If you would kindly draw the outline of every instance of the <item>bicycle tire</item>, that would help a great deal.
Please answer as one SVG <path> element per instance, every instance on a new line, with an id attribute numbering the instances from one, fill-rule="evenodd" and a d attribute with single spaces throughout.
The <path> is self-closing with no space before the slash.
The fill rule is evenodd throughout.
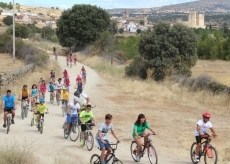
<path id="1" fill-rule="evenodd" d="M 193 163 L 193 164 L 197 164 L 195 157 L 196 153 L 196 150 L 197 144 L 198 143 L 194 142 L 191 147 L 190 154 L 191 159 Z M 194 150 L 194 148 L 195 148 L 195 149 Z"/>
<path id="2" fill-rule="evenodd" d="M 204 160 L 205 164 L 217 164 L 218 158 L 217 150 L 212 146 L 211 146 L 207 149 L 211 149 L 213 153 L 214 151 L 215 153 L 215 157 L 214 162 L 207 162 L 209 158 L 210 159 L 211 158 L 207 156 L 209 156 L 207 150 L 205 152 L 204 156 Z M 212 158 L 213 160 L 213 157 Z"/>
<path id="3" fill-rule="evenodd" d="M 93 149 L 94 145 L 94 137 L 91 131 L 89 131 L 87 135 L 87 140 L 85 140 L 87 149 L 89 150 L 87 151 L 91 151 Z"/>
<path id="4" fill-rule="evenodd" d="M 8 116 L 7 121 L 7 135 L 9 133 L 10 129 L 10 118 Z"/>
<path id="5" fill-rule="evenodd" d="M 24 108 L 23 106 L 21 113 L 21 116 L 23 120 L 24 118 Z"/>
<path id="6" fill-rule="evenodd" d="M 80 132 L 79 126 L 75 124 L 71 126 L 70 136 L 70 140 L 74 142 L 78 140 Z M 73 135 L 71 134 L 76 134 L 76 137 L 75 138 L 71 136 Z"/>
<path id="7" fill-rule="evenodd" d="M 65 116 L 65 108 L 66 107 L 62 106 L 62 114 L 64 118 Z"/>
<path id="8" fill-rule="evenodd" d="M 29 116 L 28 115 L 28 108 L 25 108 L 25 117 Z"/>
<path id="9" fill-rule="evenodd" d="M 31 128 L 34 124 L 34 118 L 32 118 L 31 121 Z"/>
<path id="10" fill-rule="evenodd" d="M 64 138 L 66 139 L 69 137 L 70 131 L 67 135 L 66 132 L 66 128 L 64 128 Z"/>
<path id="11" fill-rule="evenodd" d="M 101 164 L 101 160 L 99 155 L 95 154 L 93 155 L 92 155 L 90 160 L 90 164 Z"/>
<path id="12" fill-rule="evenodd" d="M 147 149 L 148 155 L 149 160 L 151 164 L 157 164 L 158 162 L 158 158 L 157 153 L 155 148 L 151 143 L 150 145 Z M 151 157 L 155 158 L 153 159 L 153 161 Z"/>
<path id="13" fill-rule="evenodd" d="M 118 159 L 116 159 L 111 163 L 114 164 L 123 164 L 123 162 Z"/>
<path id="14" fill-rule="evenodd" d="M 132 157 L 135 162 L 139 162 L 136 160 L 137 146 L 137 143 L 134 141 L 132 141 L 130 146 L 130 150 L 131 154 Z"/>
<path id="15" fill-rule="evenodd" d="M 40 134 L 44 133 L 43 132 L 43 121 L 41 121 L 40 124 Z"/>

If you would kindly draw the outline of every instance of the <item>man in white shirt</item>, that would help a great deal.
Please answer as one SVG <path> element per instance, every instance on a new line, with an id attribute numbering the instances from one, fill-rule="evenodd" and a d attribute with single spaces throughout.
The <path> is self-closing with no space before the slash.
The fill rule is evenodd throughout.
<path id="1" fill-rule="evenodd" d="M 76 100 L 79 104 L 81 107 L 86 106 L 86 104 L 90 104 L 90 99 L 85 93 L 81 93 L 77 91 L 75 91 L 74 94 L 74 100 Z"/>
<path id="2" fill-rule="evenodd" d="M 211 118 L 211 114 L 208 112 L 204 112 L 203 115 L 203 120 L 199 120 L 197 123 L 197 127 L 195 133 L 195 135 L 197 143 L 196 154 L 195 158 L 196 162 L 200 162 L 199 155 L 201 148 L 201 140 L 202 140 L 204 135 L 207 134 L 208 129 L 210 129 L 214 135 L 215 136 L 217 136 L 210 121 L 208 120 Z"/>

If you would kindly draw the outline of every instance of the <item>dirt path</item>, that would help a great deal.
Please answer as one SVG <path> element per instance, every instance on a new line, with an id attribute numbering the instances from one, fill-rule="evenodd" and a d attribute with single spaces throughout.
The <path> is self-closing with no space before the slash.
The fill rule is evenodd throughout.
<path id="1" fill-rule="evenodd" d="M 135 163 L 132 159 L 130 153 L 130 143 L 132 139 L 131 135 L 133 125 L 139 113 L 143 113 L 147 116 L 147 120 L 159 134 L 153 137 L 153 142 L 158 154 L 159 160 L 158 164 L 190 164 L 191 162 L 189 154 L 191 142 L 193 141 L 194 122 L 195 122 L 200 118 L 189 119 L 185 121 L 183 118 L 188 115 L 191 109 L 186 109 L 182 110 L 170 104 L 159 106 L 154 106 L 154 103 L 149 103 L 135 99 L 131 97 L 127 97 L 125 94 L 121 93 L 108 82 L 99 77 L 95 71 L 86 66 L 85 65 L 87 72 L 87 83 L 85 87 L 84 92 L 90 96 L 92 105 L 96 104 L 98 106 L 94 110 L 95 117 L 98 123 L 104 121 L 104 115 L 107 113 L 111 113 L 114 117 L 113 121 L 116 131 L 122 142 L 119 146 L 116 154 L 118 158 L 122 160 L 124 164 L 130 164 Z M 42 164 L 53 164 L 55 158 L 60 159 L 65 158 L 76 161 L 74 163 L 84 164 L 88 164 L 92 154 L 100 152 L 95 145 L 94 149 L 89 153 L 84 146 L 82 149 L 79 145 L 79 139 L 77 142 L 73 142 L 68 139 L 64 139 L 62 126 L 65 119 L 61 115 L 61 108 L 55 104 L 53 105 L 48 102 L 49 96 L 47 93 L 46 100 L 50 113 L 45 116 L 45 128 L 43 134 L 39 134 L 35 126 L 31 128 L 30 124 L 32 113 L 30 113 L 28 117 L 22 120 L 20 116 L 20 106 L 17 107 L 16 118 L 15 120 L 16 124 L 11 126 L 11 131 L 7 136 L 6 129 L 0 128 L 0 136 L 2 140 L 14 140 L 18 142 L 23 142 L 25 141 L 32 144 L 38 157 Z M 70 91 L 70 100 L 73 100 L 73 95 L 76 75 L 79 74 L 82 64 L 78 64 L 72 68 L 66 67 L 65 57 L 59 57 L 58 61 L 62 69 L 67 69 L 70 75 L 72 85 Z M 146 155 L 140 163 L 145 164 L 149 163 Z M 194 111 L 194 115 L 200 116 L 200 111 Z M 184 134 L 188 135 L 190 137 L 182 138 Z M 110 135 L 110 141 L 115 141 Z M 93 129 L 95 135 L 97 127 Z M 187 149 L 184 149 L 184 144 L 186 145 Z M 0 123 L 3 123 L 1 119 Z"/>

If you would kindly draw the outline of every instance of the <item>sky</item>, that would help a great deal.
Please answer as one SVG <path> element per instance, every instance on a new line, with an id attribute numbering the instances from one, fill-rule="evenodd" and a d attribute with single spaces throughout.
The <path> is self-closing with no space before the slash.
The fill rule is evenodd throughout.
<path id="1" fill-rule="evenodd" d="M 96 5 L 100 7 L 105 9 L 122 8 L 145 8 L 158 7 L 166 5 L 175 4 L 181 3 L 195 1 L 193 0 L 14 0 L 15 3 L 17 3 L 30 6 L 49 7 L 58 7 L 62 9 L 66 9 L 70 8 L 75 4 L 87 4 Z M 2 2 L 6 2 L 8 3 L 13 1 L 11 0 L 0 0 Z"/>

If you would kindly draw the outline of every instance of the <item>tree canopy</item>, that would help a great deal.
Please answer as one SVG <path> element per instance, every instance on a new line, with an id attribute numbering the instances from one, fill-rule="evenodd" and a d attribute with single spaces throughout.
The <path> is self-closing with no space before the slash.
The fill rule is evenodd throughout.
<path id="1" fill-rule="evenodd" d="M 28 38 L 32 36 L 33 34 L 33 30 L 26 25 L 22 24 L 23 25 L 19 24 L 15 24 L 15 36 L 21 38 Z M 11 35 L 13 35 L 13 27 L 11 26 L 7 29 L 7 33 Z"/>
<path id="2" fill-rule="evenodd" d="M 101 32 L 108 30 L 110 23 L 110 18 L 108 13 L 104 10 L 100 8 L 95 6 L 87 5 L 81 4 L 83 5 L 75 5 L 70 9 L 64 11 L 61 16 L 58 22 L 57 23 L 57 31 L 56 33 L 61 45 L 65 47 L 70 47 L 74 46 L 78 48 L 82 48 L 88 44 L 89 44 L 97 40 Z"/>
<path id="3" fill-rule="evenodd" d="M 13 17 L 11 16 L 7 16 L 3 19 L 3 23 L 8 26 L 12 25 L 13 23 Z"/>

